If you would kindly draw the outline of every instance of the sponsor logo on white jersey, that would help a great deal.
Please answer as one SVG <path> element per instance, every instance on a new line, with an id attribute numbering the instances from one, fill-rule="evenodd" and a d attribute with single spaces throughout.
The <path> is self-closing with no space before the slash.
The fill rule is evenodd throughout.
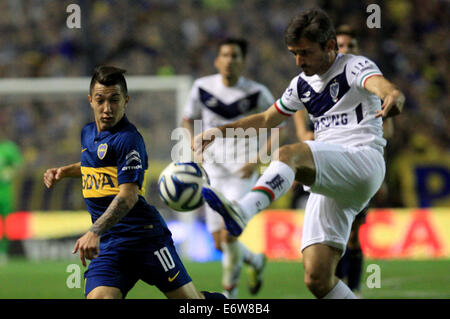
<path id="1" fill-rule="evenodd" d="M 304 103 L 306 103 L 310 101 L 311 97 L 310 98 L 311 93 L 312 92 L 308 91 L 307 92 L 303 94 L 302 98 L 299 99 Z"/>

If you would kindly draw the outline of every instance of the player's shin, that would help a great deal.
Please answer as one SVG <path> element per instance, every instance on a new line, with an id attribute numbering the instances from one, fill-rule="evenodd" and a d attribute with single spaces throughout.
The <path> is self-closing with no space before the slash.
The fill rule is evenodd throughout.
<path id="1" fill-rule="evenodd" d="M 245 264 L 250 265 L 255 267 L 259 267 L 259 261 L 256 254 L 249 250 L 249 248 L 243 244 L 244 243 L 238 241 L 238 243 L 240 246 L 241 252 L 242 250 L 243 261 Z"/>
<path id="2" fill-rule="evenodd" d="M 291 187 L 295 178 L 295 172 L 286 164 L 280 161 L 272 161 L 269 166 L 258 180 L 256 184 L 249 193 L 242 198 L 238 203 L 244 213 L 247 220 L 251 219 L 251 217 L 260 211 L 268 207 L 271 203 L 273 201 L 279 198 L 286 193 Z"/>
<path id="3" fill-rule="evenodd" d="M 237 286 L 239 282 L 243 261 L 243 256 L 242 251 L 240 245 L 238 241 L 231 242 L 226 242 L 222 243 L 222 281 L 224 289 L 229 293 L 228 298 L 235 298 L 237 293 Z"/>

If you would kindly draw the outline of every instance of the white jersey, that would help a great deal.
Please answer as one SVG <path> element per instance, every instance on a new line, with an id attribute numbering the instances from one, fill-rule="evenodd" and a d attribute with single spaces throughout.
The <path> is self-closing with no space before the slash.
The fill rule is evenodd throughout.
<path id="1" fill-rule="evenodd" d="M 220 73 L 200 78 L 195 81 L 191 90 L 189 100 L 184 111 L 184 118 L 194 120 L 202 120 L 202 131 L 230 123 L 254 113 L 258 113 L 264 111 L 274 103 L 274 98 L 270 92 L 264 85 L 241 76 L 235 86 L 228 87 L 224 85 Z M 254 155 L 257 151 L 256 142 L 251 142 L 251 139 L 242 139 L 236 143 L 235 139 L 227 139 L 224 141 L 220 139 L 216 139 L 214 143 L 209 147 L 205 153 L 205 161 L 204 166 L 210 176 L 224 176 L 236 173 L 249 160 L 248 153 L 249 152 Z"/>
<path id="2" fill-rule="evenodd" d="M 386 142 L 383 135 L 381 118 L 375 118 L 375 113 L 381 109 L 381 101 L 377 96 L 364 89 L 365 81 L 373 75 L 383 75 L 374 62 L 363 56 L 356 56 L 348 54 L 338 54 L 333 64 L 327 72 L 321 75 L 306 76 L 303 72 L 292 80 L 289 86 L 280 99 L 276 102 L 275 106 L 279 112 L 285 115 L 291 115 L 305 107 L 314 125 L 314 133 L 316 141 L 333 143 L 350 146 L 367 145 L 373 147 L 382 152 Z"/>

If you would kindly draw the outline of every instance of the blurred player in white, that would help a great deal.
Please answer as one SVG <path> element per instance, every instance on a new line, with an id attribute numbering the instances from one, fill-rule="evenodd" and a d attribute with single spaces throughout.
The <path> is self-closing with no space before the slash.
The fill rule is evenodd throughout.
<path id="1" fill-rule="evenodd" d="M 365 223 L 368 207 L 367 205 L 361 212 L 357 214 L 352 224 L 351 230 L 345 253 L 340 260 L 337 266 L 336 272 L 336 276 L 345 281 L 349 287 L 356 295 L 360 296 L 360 285 L 362 273 L 363 259 L 363 253 L 359 239 L 359 231 L 361 226 Z M 336 30 L 336 36 L 338 49 L 338 53 L 345 54 L 359 55 L 359 45 L 354 31 L 349 25 L 341 25 Z M 314 140 L 314 131 L 308 127 L 308 121 L 305 120 L 307 116 L 306 108 L 295 113 L 294 118 L 298 139 L 301 141 Z M 392 119 L 388 118 L 383 121 L 383 136 L 388 139 L 393 133 L 393 126 Z M 377 195 L 381 192 L 386 191 L 387 186 L 383 183 Z"/>
<path id="2" fill-rule="evenodd" d="M 203 130 L 233 122 L 250 114 L 264 111 L 274 103 L 274 98 L 265 86 L 242 76 L 248 43 L 244 39 L 228 38 L 221 41 L 218 46 L 218 53 L 213 64 L 219 73 L 200 78 L 195 81 L 191 90 L 190 98 L 185 109 L 183 121 L 183 127 L 188 129 L 192 137 L 194 136 L 194 120 L 201 120 Z M 258 153 L 257 149 L 251 149 L 248 139 L 241 139 L 236 146 L 234 139 L 224 139 L 219 143 L 214 143 L 205 156 L 204 167 L 210 178 L 212 186 L 224 193 L 227 198 L 238 200 L 251 190 L 258 177 L 256 161 L 246 162 L 242 156 L 249 153 Z M 260 289 L 262 282 L 262 274 L 265 264 L 265 254 L 253 254 L 246 246 L 228 233 L 224 227 L 223 218 L 205 204 L 205 210 L 207 227 L 213 237 L 216 248 L 222 251 L 222 283 L 227 297 L 235 299 L 243 262 L 249 265 L 249 287 L 251 294 L 256 294 Z"/>
<path id="3" fill-rule="evenodd" d="M 314 141 L 307 141 L 280 147 L 275 153 L 272 161 L 252 190 L 240 200 L 232 202 L 212 187 L 203 186 L 203 195 L 208 204 L 223 216 L 227 229 L 235 236 L 239 235 L 253 216 L 289 190 L 295 179 L 306 186 L 311 193 L 306 204 L 301 249 L 303 254 L 304 280 L 307 287 L 317 298 L 348 299 L 357 298 L 348 286 L 335 276 L 336 265 L 345 251 L 354 218 L 367 204 L 380 187 L 385 174 L 384 147 L 386 143 L 382 130 L 382 118 L 393 116 L 401 112 L 404 102 L 404 96 L 392 83 L 385 79 L 375 63 L 363 56 L 344 55 L 337 53 L 336 36 L 332 21 L 321 9 L 310 9 L 299 13 L 290 22 L 285 33 L 285 41 L 289 51 L 295 56 L 296 65 L 304 71 L 294 78 L 280 99 L 266 111 L 218 128 L 222 133 L 228 128 L 261 128 L 274 127 L 299 110 L 306 108 L 314 123 Z M 194 137 L 194 151 L 199 154 L 212 141 L 204 139 L 210 132 Z"/>

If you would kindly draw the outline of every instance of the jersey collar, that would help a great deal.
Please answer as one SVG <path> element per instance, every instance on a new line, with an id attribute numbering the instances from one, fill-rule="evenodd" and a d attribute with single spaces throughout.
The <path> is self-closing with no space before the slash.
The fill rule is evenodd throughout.
<path id="1" fill-rule="evenodd" d="M 323 79 L 327 78 L 334 68 L 335 66 L 338 62 L 338 60 L 340 60 L 343 55 L 340 53 L 338 53 L 335 58 L 335 59 L 329 69 L 324 73 L 320 75 L 319 76 L 318 74 L 319 78 Z"/>
<path id="2" fill-rule="evenodd" d="M 125 114 L 122 118 L 115 126 L 108 130 L 97 132 L 96 133 L 94 140 L 94 142 L 96 142 L 101 139 L 105 137 L 113 134 L 119 131 L 130 122 L 128 120 Z"/>

